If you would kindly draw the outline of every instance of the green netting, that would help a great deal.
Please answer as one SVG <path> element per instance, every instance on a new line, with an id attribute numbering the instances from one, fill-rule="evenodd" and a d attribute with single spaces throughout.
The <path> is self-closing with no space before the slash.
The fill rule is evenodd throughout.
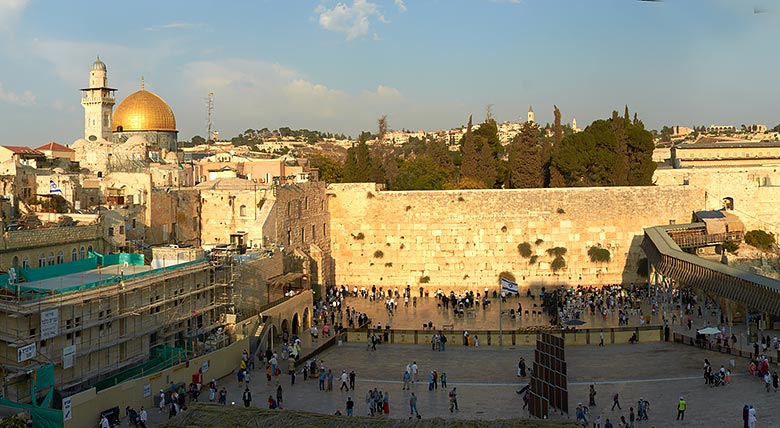
<path id="1" fill-rule="evenodd" d="M 153 349 L 152 353 L 153 357 L 149 360 L 141 364 L 129 368 L 115 374 L 108 378 L 96 383 L 95 387 L 98 392 L 116 385 L 122 382 L 151 374 L 165 369 L 186 360 L 186 353 L 184 349 L 164 346 Z"/>
<path id="2" fill-rule="evenodd" d="M 120 253 L 118 254 L 111 254 L 102 256 L 104 262 L 100 263 L 104 266 L 117 265 L 122 265 L 126 263 L 129 265 L 133 265 L 140 266 L 144 265 L 144 257 L 142 254 Z"/>
<path id="3" fill-rule="evenodd" d="M 55 385 L 54 376 L 54 364 L 47 364 L 35 370 L 35 390 L 42 390 Z"/>
<path id="4" fill-rule="evenodd" d="M 94 257 L 84 259 L 61 264 L 47 266 L 36 268 L 19 268 L 19 274 L 25 281 L 30 282 L 44 280 L 57 277 L 86 271 L 97 268 L 98 260 Z"/>
<path id="5" fill-rule="evenodd" d="M 34 405 L 17 403 L 4 398 L 0 398 L 0 406 L 16 408 L 29 411 L 33 424 L 33 428 L 63 428 L 63 416 L 61 410 L 39 407 Z"/>

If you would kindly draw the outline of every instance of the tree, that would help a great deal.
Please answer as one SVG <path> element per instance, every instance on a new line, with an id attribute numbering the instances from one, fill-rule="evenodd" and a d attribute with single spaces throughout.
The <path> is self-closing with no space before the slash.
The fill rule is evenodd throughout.
<path id="1" fill-rule="evenodd" d="M 370 153 L 364 134 L 361 134 L 360 141 L 347 150 L 347 157 L 344 166 L 344 173 L 343 171 L 344 182 L 370 182 L 372 173 Z"/>
<path id="2" fill-rule="evenodd" d="M 311 166 L 318 169 L 319 180 L 328 183 L 339 183 L 344 181 L 344 166 L 339 160 L 317 155 L 310 158 Z"/>
<path id="3" fill-rule="evenodd" d="M 383 115 L 377 120 L 378 126 L 378 130 L 377 137 L 379 143 L 383 142 L 388 131 L 388 126 L 387 115 Z"/>
<path id="4" fill-rule="evenodd" d="M 462 156 L 462 161 L 460 169 L 460 174 L 461 178 L 467 177 L 477 181 L 482 181 L 479 169 L 480 165 L 480 154 L 477 148 L 475 138 L 472 132 L 472 118 L 470 115 L 466 132 L 460 141 Z M 482 187 L 485 187 L 484 181 Z"/>
<path id="5" fill-rule="evenodd" d="M 393 183 L 393 190 L 443 190 L 447 175 L 447 172 L 427 156 L 421 156 L 412 159 L 404 160 L 399 167 L 398 174 Z"/>
<path id="6" fill-rule="evenodd" d="M 522 126 L 519 134 L 513 138 L 509 145 L 509 158 L 508 162 L 509 184 L 511 188 L 542 188 L 545 184 L 545 174 L 542 143 L 539 138 L 539 131 L 537 126 L 533 123 L 525 122 Z"/>

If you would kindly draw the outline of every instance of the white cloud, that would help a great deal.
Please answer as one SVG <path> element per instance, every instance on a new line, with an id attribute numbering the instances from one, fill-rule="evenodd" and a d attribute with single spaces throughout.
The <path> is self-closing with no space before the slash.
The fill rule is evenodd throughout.
<path id="1" fill-rule="evenodd" d="M 394 2 L 396 6 L 400 12 L 406 12 L 407 10 L 404 0 L 394 0 Z"/>
<path id="2" fill-rule="evenodd" d="M 346 34 L 348 40 L 352 40 L 366 37 L 370 34 L 371 21 L 374 17 L 381 22 L 385 23 L 389 22 L 380 11 L 378 5 L 367 0 L 353 0 L 351 6 L 345 3 L 338 3 L 332 9 L 328 9 L 323 6 L 319 6 L 316 11 L 319 15 L 319 23 L 321 27 L 327 30 Z"/>
<path id="3" fill-rule="evenodd" d="M 205 24 L 199 23 L 180 21 L 174 21 L 168 23 L 157 26 L 149 27 L 144 28 L 148 31 L 167 30 L 182 30 L 199 28 L 203 28 Z"/>
<path id="4" fill-rule="evenodd" d="M 0 102 L 21 106 L 25 106 L 35 104 L 37 98 L 29 90 L 25 91 L 21 94 L 19 94 L 9 91 L 5 90 L 2 83 L 0 83 Z"/>
<path id="5" fill-rule="evenodd" d="M 26 7 L 28 3 L 28 0 L 0 0 L 0 31 L 7 31 L 12 29 Z"/>

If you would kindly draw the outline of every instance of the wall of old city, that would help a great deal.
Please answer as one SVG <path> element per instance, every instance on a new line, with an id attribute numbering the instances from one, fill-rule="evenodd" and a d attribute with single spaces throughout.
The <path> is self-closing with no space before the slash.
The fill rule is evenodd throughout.
<path id="1" fill-rule="evenodd" d="M 308 182 L 281 186 L 277 188 L 276 200 L 263 227 L 263 236 L 270 240 L 265 246 L 273 244 L 284 248 L 285 253 L 294 253 L 305 254 L 308 259 L 304 266 L 304 273 L 309 274 L 311 284 L 330 284 L 333 280 L 329 211 L 326 196 L 326 184 L 322 182 Z"/>
<path id="2" fill-rule="evenodd" d="M 703 195 L 703 205 L 700 209 L 720 209 L 724 207 L 723 199 L 733 198 L 733 213 L 741 219 L 748 230 L 760 229 L 780 235 L 780 178 L 780 166 L 753 166 L 746 167 L 695 168 L 683 169 L 663 169 L 655 171 L 654 180 L 658 186 L 673 187 L 677 186 L 690 187 L 697 193 Z"/>
<path id="3" fill-rule="evenodd" d="M 103 227 L 99 224 L 80 226 L 39 228 L 36 229 L 4 231 L 0 240 L 0 269 L 6 270 L 10 267 L 27 265 L 33 268 L 39 267 L 42 260 L 44 265 L 59 264 L 85 258 L 89 249 L 99 252 L 105 252 L 105 243 Z"/>
<path id="4" fill-rule="evenodd" d="M 377 190 L 375 184 L 358 184 L 333 184 L 328 187 L 330 220 L 331 248 L 335 265 L 335 283 L 348 285 L 397 287 L 426 285 L 430 289 L 497 286 L 499 273 L 511 272 L 521 285 L 568 284 L 603 284 L 638 281 L 637 266 L 642 255 L 639 247 L 645 227 L 661 224 L 690 222 L 693 211 L 705 205 L 705 192 L 692 186 L 443 191 L 390 192 Z M 554 273 L 550 265 L 553 258 L 545 252 L 554 247 L 566 248 L 566 268 Z M 592 263 L 586 253 L 593 245 L 610 249 L 611 261 L 607 263 Z M 538 259 L 533 263 L 519 254 L 518 245 L 527 241 Z"/>

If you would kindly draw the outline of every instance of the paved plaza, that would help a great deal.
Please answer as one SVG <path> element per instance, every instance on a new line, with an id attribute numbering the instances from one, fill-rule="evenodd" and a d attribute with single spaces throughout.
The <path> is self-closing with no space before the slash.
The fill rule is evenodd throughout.
<path id="1" fill-rule="evenodd" d="M 317 358 L 337 374 L 332 391 L 319 391 L 317 380 L 304 381 L 299 375 L 293 387 L 287 374 L 277 378 L 284 391 L 283 407 L 332 414 L 339 408 L 343 414 L 348 395 L 354 397 L 356 415 L 366 414 L 365 394 L 370 389 L 377 388 L 390 393 L 390 418 L 407 418 L 409 393 L 414 392 L 419 397 L 418 407 L 422 417 L 467 418 L 528 418 L 516 389 L 524 383 L 515 375 L 519 357 L 532 361 L 533 347 L 449 347 L 443 352 L 436 352 L 423 345 L 380 345 L 376 352 L 368 351 L 364 345 L 345 344 L 327 350 Z M 689 427 L 742 427 L 742 406 L 748 402 L 756 407 L 760 426 L 780 426 L 780 415 L 772 411 L 780 400 L 780 393 L 766 392 L 763 383 L 747 375 L 747 360 L 737 358 L 731 386 L 717 387 L 705 385 L 702 375 L 703 360 L 707 357 L 716 369 L 735 357 L 679 344 L 665 343 L 645 343 L 636 345 L 579 346 L 567 348 L 571 416 L 553 414 L 552 418 L 571 418 L 578 402 L 588 403 L 588 386 L 595 383 L 597 405 L 591 411 L 591 417 L 602 415 L 602 425 L 607 417 L 616 422 L 622 414 L 628 418 L 629 407 L 642 397 L 650 402 L 649 420 L 636 425 L 648 427 L 684 426 Z M 447 393 L 441 389 L 428 391 L 427 376 L 431 370 L 447 373 L 449 388 L 457 387 L 460 411 L 449 413 Z M 266 407 L 268 395 L 276 396 L 276 380 L 269 386 L 260 370 L 255 370 L 251 375 L 252 407 Z M 416 360 L 420 373 L 419 380 L 407 391 L 402 391 L 402 375 L 406 365 Z M 340 392 L 338 376 L 342 370 L 353 370 L 357 373 L 356 391 Z M 228 403 L 235 401 L 239 407 L 243 385 L 239 386 L 234 375 L 219 381 L 228 388 Z M 684 421 L 676 421 L 676 404 L 681 395 L 689 402 Z M 168 417 L 154 409 L 150 412 L 151 426 L 156 426 Z M 622 410 L 611 411 L 612 395 L 619 393 Z"/>

